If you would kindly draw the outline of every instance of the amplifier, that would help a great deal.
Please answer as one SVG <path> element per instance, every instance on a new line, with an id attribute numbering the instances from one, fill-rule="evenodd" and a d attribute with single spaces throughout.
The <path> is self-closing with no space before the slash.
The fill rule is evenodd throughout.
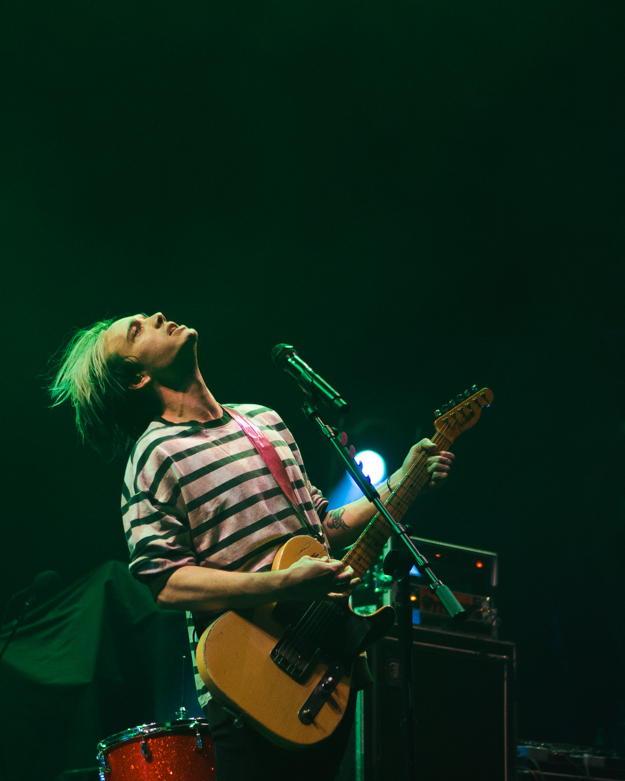
<path id="1" fill-rule="evenodd" d="M 416 546 L 428 560 L 436 575 L 454 592 L 473 594 L 492 598 L 498 582 L 498 555 L 493 552 L 416 537 L 411 537 Z M 411 571 L 411 578 L 416 582 L 429 582 L 429 577 L 422 575 L 414 566 Z"/>
<path id="2" fill-rule="evenodd" d="M 440 627 L 449 631 L 490 636 L 496 638 L 498 631 L 497 614 L 490 597 L 485 597 L 457 592 L 453 592 L 467 614 L 467 618 L 462 623 L 455 623 L 450 617 L 439 598 L 434 594 L 428 586 L 411 583 L 410 596 L 413 605 L 412 616 L 413 626 L 425 626 Z"/>
<path id="3" fill-rule="evenodd" d="M 417 778 L 421 781 L 509 781 L 515 780 L 516 742 L 514 686 L 515 670 L 515 647 L 513 643 L 497 641 L 491 638 L 459 635 L 421 627 L 413 627 L 414 702 L 417 722 L 416 729 Z M 356 723 L 354 752 L 356 781 L 401 781 L 404 773 L 400 726 L 402 718 L 401 687 L 403 679 L 402 657 L 396 637 L 386 637 L 369 650 L 369 662 L 376 684 L 360 694 Z"/>
<path id="4" fill-rule="evenodd" d="M 410 571 L 411 599 L 413 603 L 413 625 L 418 626 L 442 628 L 450 632 L 497 637 L 498 624 L 495 598 L 498 576 L 498 558 L 496 553 L 417 537 L 411 537 L 416 546 L 429 562 L 434 572 L 452 591 L 467 613 L 467 619 L 461 623 L 452 622 L 441 602 L 429 587 L 430 579 L 414 567 Z M 352 594 L 352 606 L 357 613 L 369 614 L 383 605 L 395 603 L 396 585 L 391 577 L 383 573 L 383 558 L 379 558 L 365 575 L 362 583 Z"/>
<path id="5" fill-rule="evenodd" d="M 590 778 L 594 781 L 623 781 L 625 777 L 625 759 L 613 756 L 608 757 L 595 754 L 587 747 L 581 747 L 565 744 L 526 742 L 518 745 L 518 778 L 557 779 L 561 781 L 568 779 Z"/>

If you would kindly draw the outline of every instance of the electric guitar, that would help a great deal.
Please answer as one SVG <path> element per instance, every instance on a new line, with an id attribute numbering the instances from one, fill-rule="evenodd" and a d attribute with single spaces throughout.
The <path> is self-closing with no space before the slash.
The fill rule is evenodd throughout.
<path id="1" fill-rule="evenodd" d="M 208 690 L 217 700 L 275 743 L 293 749 L 305 748 L 331 735 L 344 714 L 352 683 L 352 666 L 360 653 L 386 634 L 394 622 L 394 609 L 386 605 L 368 617 L 355 614 L 347 602 L 319 601 L 311 602 L 280 602 L 249 610 L 229 611 L 219 618 L 203 633 L 196 650 L 198 670 Z M 477 390 L 474 385 L 471 394 L 467 391 L 436 413 L 434 442 L 439 450 L 449 450 L 456 437 L 478 422 L 483 407 L 490 405 L 494 397 L 490 389 Z M 355 577 L 362 577 L 381 552 L 392 531 L 389 523 L 378 512 L 343 559 L 344 564 L 353 567 Z M 421 452 L 385 503 L 394 519 L 400 520 L 429 478 L 427 471 L 427 453 Z M 322 557 L 328 555 L 323 546 L 311 537 L 299 536 L 291 539 L 279 549 L 273 563 L 272 570 L 286 569 L 303 556 Z"/>

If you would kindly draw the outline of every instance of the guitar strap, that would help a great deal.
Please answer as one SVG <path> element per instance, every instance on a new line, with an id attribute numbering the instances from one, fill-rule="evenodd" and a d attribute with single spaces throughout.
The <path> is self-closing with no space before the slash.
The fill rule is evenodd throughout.
<path id="1" fill-rule="evenodd" d="M 299 503 L 287 474 L 284 464 L 275 449 L 262 430 L 251 420 L 232 409 L 223 407 L 243 431 L 254 446 L 277 482 L 291 503 L 295 506 Z"/>
<path id="2" fill-rule="evenodd" d="M 273 476 L 277 483 L 293 506 L 298 517 L 310 534 L 323 542 L 324 538 L 323 532 L 316 529 L 310 522 L 301 508 L 299 502 L 286 471 L 284 464 L 272 444 L 258 425 L 231 408 L 222 407 L 240 427 L 254 446 Z"/>

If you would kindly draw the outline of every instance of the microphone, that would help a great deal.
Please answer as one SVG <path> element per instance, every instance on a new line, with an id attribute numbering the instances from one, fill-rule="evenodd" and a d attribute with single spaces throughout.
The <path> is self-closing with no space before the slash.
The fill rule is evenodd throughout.
<path id="1" fill-rule="evenodd" d="M 304 392 L 309 396 L 334 411 L 345 414 L 349 411 L 348 405 L 336 390 L 312 370 L 310 366 L 300 358 L 297 352 L 292 345 L 278 344 L 272 349 L 271 356 L 277 367 L 291 375 L 298 383 Z"/>
<path id="2" fill-rule="evenodd" d="M 0 624 L 0 628 L 4 625 L 9 615 L 17 604 L 19 608 L 14 626 L 0 652 L 1 659 L 15 636 L 18 628 L 24 621 L 31 606 L 39 599 L 55 592 L 60 585 L 61 579 L 58 573 L 54 571 L 45 571 L 37 575 L 33 584 L 11 596 L 7 604 Z"/>
<path id="3" fill-rule="evenodd" d="M 13 602 L 18 600 L 23 601 L 35 601 L 56 591 L 60 585 L 61 581 L 60 575 L 54 571 L 45 571 L 38 574 L 32 584 L 26 588 L 12 595 L 10 599 Z"/>

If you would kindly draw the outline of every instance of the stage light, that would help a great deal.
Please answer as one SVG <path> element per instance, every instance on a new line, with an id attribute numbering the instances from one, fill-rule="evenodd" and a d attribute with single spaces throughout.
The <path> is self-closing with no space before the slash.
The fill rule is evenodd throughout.
<path id="1" fill-rule="evenodd" d="M 356 454 L 355 458 L 356 462 L 360 464 L 365 475 L 369 477 L 371 481 L 374 485 L 382 481 L 386 476 L 386 465 L 383 458 L 379 454 L 374 451 L 366 450 Z"/>
<path id="2" fill-rule="evenodd" d="M 483 563 L 481 561 L 477 561 L 476 566 L 477 568 L 481 568 L 483 567 Z"/>
<path id="3" fill-rule="evenodd" d="M 355 460 L 361 464 L 364 472 L 369 478 L 374 485 L 381 483 L 386 476 L 386 464 L 380 455 L 373 451 L 368 450 L 359 452 L 355 456 Z M 330 508 L 335 508 L 356 500 L 362 496 L 362 493 L 353 480 L 346 472 L 340 482 L 331 493 L 329 497 L 329 504 Z"/>

